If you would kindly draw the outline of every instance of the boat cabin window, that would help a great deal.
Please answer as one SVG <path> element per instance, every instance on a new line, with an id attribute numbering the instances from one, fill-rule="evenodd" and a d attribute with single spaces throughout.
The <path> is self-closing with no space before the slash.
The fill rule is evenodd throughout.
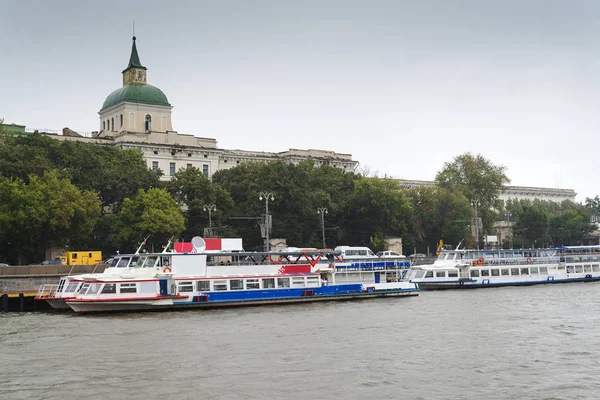
<path id="1" fill-rule="evenodd" d="M 90 285 L 86 283 L 87 284 L 83 284 L 79 291 L 79 294 L 85 294 L 89 288 Z"/>
<path id="2" fill-rule="evenodd" d="M 158 266 L 169 266 L 171 265 L 170 261 L 170 257 L 168 256 L 162 256 L 161 259 L 161 265 Z"/>
<path id="3" fill-rule="evenodd" d="M 521 275 L 529 275 L 529 268 L 521 268 Z"/>
<path id="4" fill-rule="evenodd" d="M 519 275 L 519 268 L 511 268 L 511 275 Z"/>
<path id="5" fill-rule="evenodd" d="M 498 276 L 500 275 L 500 271 L 497 269 L 492 269 L 491 272 L 491 276 Z"/>
<path id="6" fill-rule="evenodd" d="M 439 278 L 445 278 L 446 276 L 446 271 L 436 271 L 436 277 Z"/>
<path id="7" fill-rule="evenodd" d="M 191 281 L 180 281 L 182 282 L 178 282 L 178 291 L 181 292 L 193 292 L 193 285 Z"/>
<path id="8" fill-rule="evenodd" d="M 155 265 L 158 258 L 157 256 L 149 256 L 145 258 L 145 261 L 143 265 L 143 268 L 153 268 Z"/>
<path id="9" fill-rule="evenodd" d="M 69 283 L 64 291 L 65 292 L 75 292 L 77 288 L 80 284 L 79 282 L 73 282 Z"/>
<path id="10" fill-rule="evenodd" d="M 582 267 L 581 265 L 577 265 L 576 267 L 575 265 L 575 273 L 581 273 L 582 271 Z"/>
<path id="11" fill-rule="evenodd" d="M 547 274 L 548 272 L 547 267 L 539 267 L 540 274 Z"/>
<path id="12" fill-rule="evenodd" d="M 103 285 L 99 284 L 92 284 L 89 289 L 87 293 L 88 294 L 97 294 L 100 289 L 100 287 Z"/>
<path id="13" fill-rule="evenodd" d="M 506 276 L 510 275 L 509 273 L 509 269 L 501 269 L 501 275 Z"/>
<path id="14" fill-rule="evenodd" d="M 485 277 L 490 276 L 490 271 L 488 270 L 481 270 L 481 275 L 482 277 L 487 276 Z"/>
<path id="15" fill-rule="evenodd" d="M 592 265 L 593 272 L 600 272 L 600 265 L 596 264 Z"/>
<path id="16" fill-rule="evenodd" d="M 260 288 L 259 283 L 259 279 L 246 279 L 246 289 L 258 289 Z"/>
<path id="17" fill-rule="evenodd" d="M 120 293 L 137 293 L 137 287 L 136 283 L 121 283 L 120 286 Z"/>
<path id="18" fill-rule="evenodd" d="M 532 267 L 530 268 L 530 272 L 532 275 L 536 274 L 537 276 L 538 272 L 538 267 Z"/>
<path id="19" fill-rule="evenodd" d="M 309 287 L 317 287 L 321 286 L 321 280 L 319 276 L 309 276 L 307 277 L 306 278 L 307 281 L 306 286 Z"/>
<path id="20" fill-rule="evenodd" d="M 116 294 L 116 284 L 105 284 L 103 288 L 102 289 L 101 294 Z"/>
<path id="21" fill-rule="evenodd" d="M 277 278 L 277 287 L 280 288 L 289 288 L 290 286 L 290 278 L 286 278 Z"/>
<path id="22" fill-rule="evenodd" d="M 304 287 L 305 285 L 305 281 L 304 277 L 292 277 L 292 287 Z"/>
<path id="23" fill-rule="evenodd" d="M 584 265 L 584 272 L 592 272 L 592 266 L 590 265 Z"/>
<path id="24" fill-rule="evenodd" d="M 117 265 L 115 266 L 118 268 L 125 268 L 129 264 L 130 258 L 131 257 L 122 257 L 117 260 L 119 260 Z"/>
<path id="25" fill-rule="evenodd" d="M 433 276 L 433 271 L 427 271 L 425 275 L 425 278 L 432 278 Z"/>
<path id="26" fill-rule="evenodd" d="M 197 281 L 197 291 L 210 291 L 210 281 Z"/>
<path id="27" fill-rule="evenodd" d="M 479 270 L 471 270 L 470 273 L 471 277 L 479 277 L 480 275 Z"/>
<path id="28" fill-rule="evenodd" d="M 114 258 L 111 262 L 109 266 L 111 268 L 115 268 L 118 264 L 120 260 L 120 258 Z"/>
<path id="29" fill-rule="evenodd" d="M 262 281 L 263 288 L 275 288 L 275 279 L 273 278 L 263 278 Z"/>
<path id="30" fill-rule="evenodd" d="M 231 279 L 229 282 L 231 291 L 232 290 L 244 290 L 243 279 Z"/>
<path id="31" fill-rule="evenodd" d="M 458 271 L 454 270 L 450 270 L 452 271 L 448 271 L 448 276 L 449 278 L 458 277 Z"/>
<path id="32" fill-rule="evenodd" d="M 226 291 L 227 289 L 227 281 L 225 280 L 218 280 L 213 282 L 213 290 L 216 291 Z"/>

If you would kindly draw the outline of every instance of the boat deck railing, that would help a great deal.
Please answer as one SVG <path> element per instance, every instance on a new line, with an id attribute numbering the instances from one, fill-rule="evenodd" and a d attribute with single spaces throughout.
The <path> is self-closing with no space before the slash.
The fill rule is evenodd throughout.
<path id="1" fill-rule="evenodd" d="M 57 291 L 59 286 L 58 284 L 45 284 L 40 286 L 38 290 L 37 297 L 42 298 L 50 298 L 55 297 Z"/>
<path id="2" fill-rule="evenodd" d="M 391 270 L 406 269 L 410 268 L 410 261 L 375 261 L 367 262 L 361 261 L 359 262 L 350 262 L 346 263 L 334 264 L 334 268 L 336 272 L 340 272 L 347 271 L 345 272 L 356 271 L 380 271 Z"/>

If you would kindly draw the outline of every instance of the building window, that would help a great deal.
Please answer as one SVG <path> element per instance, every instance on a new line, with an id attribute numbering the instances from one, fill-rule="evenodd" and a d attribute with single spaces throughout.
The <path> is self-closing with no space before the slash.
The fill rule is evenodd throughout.
<path id="1" fill-rule="evenodd" d="M 158 167 L 159 165 L 158 161 L 152 161 L 152 171 L 156 172 L 158 171 Z"/>
<path id="2" fill-rule="evenodd" d="M 175 163 L 171 162 L 173 163 L 170 163 L 170 175 L 173 176 L 175 175 Z"/>
<path id="3" fill-rule="evenodd" d="M 209 176 L 209 165 L 205 164 L 203 166 L 202 172 L 203 170 L 203 174 L 207 177 Z"/>
<path id="4" fill-rule="evenodd" d="M 163 115 L 161 118 L 161 131 L 163 132 L 167 132 L 167 116 Z"/>
<path id="5" fill-rule="evenodd" d="M 102 124 L 102 130 L 105 130 L 106 129 L 105 125 L 105 121 L 103 121 Z"/>
<path id="6" fill-rule="evenodd" d="M 192 157 L 192 153 L 190 153 L 192 152 L 188 153 L 188 157 Z"/>
<path id="7" fill-rule="evenodd" d="M 133 131 L 135 131 L 136 130 L 135 125 L 136 127 L 135 114 L 134 112 L 130 112 L 129 121 L 129 129 Z"/>
<path id="8" fill-rule="evenodd" d="M 207 154 L 204 154 L 204 158 L 207 158 L 208 157 Z"/>
<path id="9" fill-rule="evenodd" d="M 115 117 L 111 118 L 111 131 L 114 131 L 114 118 Z"/>
<path id="10" fill-rule="evenodd" d="M 145 131 L 147 132 L 151 132 L 152 128 L 152 124 L 151 117 L 148 113 L 145 117 Z"/>
<path id="11" fill-rule="evenodd" d="M 123 126 L 123 114 L 120 114 L 120 128 L 124 127 Z"/>
<path id="12" fill-rule="evenodd" d="M 187 168 L 192 168 L 193 165 L 190 163 L 188 163 L 187 166 Z"/>
<path id="13" fill-rule="evenodd" d="M 153 153 L 156 155 L 158 155 L 158 151 L 156 150 L 155 149 Z"/>

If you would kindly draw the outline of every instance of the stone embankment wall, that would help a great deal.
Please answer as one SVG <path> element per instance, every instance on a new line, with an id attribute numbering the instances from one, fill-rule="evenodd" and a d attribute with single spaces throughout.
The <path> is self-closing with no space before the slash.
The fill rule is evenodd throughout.
<path id="1" fill-rule="evenodd" d="M 0 267 L 0 294 L 9 293 L 7 294 L 24 293 L 36 293 L 41 285 L 46 284 L 56 284 L 61 276 L 78 274 L 93 273 L 102 273 L 107 266 L 103 264 L 98 265 L 46 265 L 16 266 Z"/>

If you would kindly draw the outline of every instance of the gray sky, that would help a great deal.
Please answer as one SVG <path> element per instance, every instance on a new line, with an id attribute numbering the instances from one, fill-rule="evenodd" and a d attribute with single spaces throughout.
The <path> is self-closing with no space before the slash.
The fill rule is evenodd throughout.
<path id="1" fill-rule="evenodd" d="M 465 152 L 479 153 L 495 163 L 505 165 L 512 185 L 575 189 L 578 201 L 600 194 L 598 147 L 600 91 L 600 1 L 513 0 L 315 1 L 148 1 L 144 2 L 0 0 L 0 119 L 32 128 L 61 129 L 66 126 L 85 133 L 98 129 L 98 111 L 107 95 L 121 86 L 121 71 L 126 67 L 130 53 L 133 19 L 141 62 L 148 68 L 148 82 L 163 89 L 173 107 L 173 128 L 179 132 L 217 139 L 219 148 L 272 151 L 314 148 L 349 153 L 373 173 L 401 178 L 432 180 L 444 163 Z"/>

